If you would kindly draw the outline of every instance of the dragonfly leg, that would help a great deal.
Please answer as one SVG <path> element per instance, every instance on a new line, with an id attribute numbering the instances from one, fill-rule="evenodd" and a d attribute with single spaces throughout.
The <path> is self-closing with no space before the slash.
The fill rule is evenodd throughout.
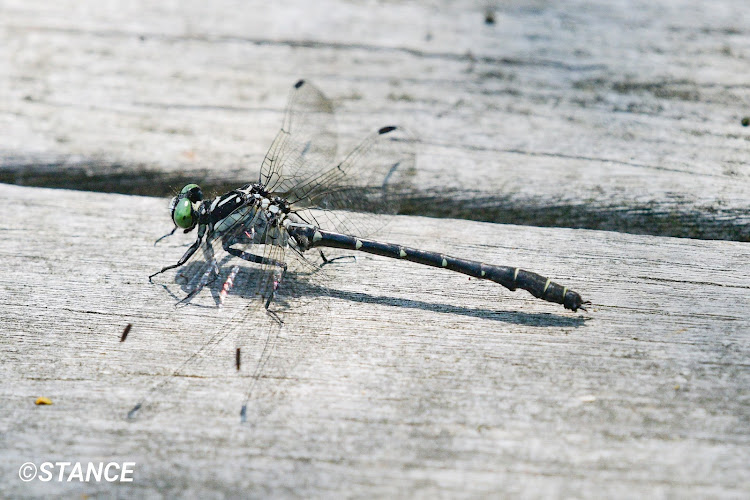
<path id="1" fill-rule="evenodd" d="M 156 246 L 159 242 L 160 241 L 172 235 L 176 232 L 177 226 L 175 226 L 175 228 L 170 232 L 164 235 L 159 238 L 154 242 L 154 246 Z"/>
<path id="2" fill-rule="evenodd" d="M 268 313 L 281 324 L 283 322 L 275 312 L 269 310 L 270 305 L 274 297 L 276 291 L 280 285 L 287 271 L 287 264 L 283 262 L 240 250 L 240 249 L 231 247 L 230 245 L 225 243 L 224 247 L 227 252 L 234 256 L 250 262 L 261 264 L 265 264 L 277 267 L 282 269 L 281 275 L 279 277 L 274 276 L 274 282 L 272 290 L 267 299 L 265 304 L 265 308 Z"/>
<path id="3" fill-rule="evenodd" d="M 343 259 L 352 259 L 355 263 L 356 261 L 356 256 L 354 255 L 346 255 L 333 258 L 327 258 L 322 251 L 323 250 L 319 250 L 320 255 L 323 261 L 321 265 L 321 267 L 332 262 Z"/>
<path id="4" fill-rule="evenodd" d="M 287 263 L 279 263 L 280 271 L 278 269 L 274 271 L 273 280 L 273 284 L 272 289 L 265 303 L 265 309 L 267 313 L 281 325 L 283 321 L 278 315 L 275 311 L 270 310 L 270 305 L 273 300 L 275 296 L 276 292 L 281 285 L 287 271 Z"/>
<path id="5" fill-rule="evenodd" d="M 266 309 L 266 313 L 270 316 L 276 321 L 277 321 L 279 325 L 282 325 L 283 324 L 283 320 L 281 319 L 277 313 L 269 309 Z"/>
<path id="6" fill-rule="evenodd" d="M 203 285 L 196 285 L 196 287 L 204 285 L 216 278 L 219 274 L 219 268 L 214 256 L 214 250 L 210 240 L 207 240 L 205 245 L 203 247 L 203 253 L 206 264 L 206 269 L 203 274 L 199 282 Z M 190 276 L 178 272 L 178 277 L 185 279 L 187 284 L 190 280 Z"/>
<path id="7" fill-rule="evenodd" d="M 149 276 L 149 281 L 151 282 L 153 277 L 166 271 L 170 269 L 176 268 L 182 266 L 197 250 L 199 248 L 202 241 L 202 234 L 199 233 L 199 235 L 195 242 L 191 245 L 185 253 L 179 260 L 176 264 L 163 267 L 161 270 Z"/>
<path id="8" fill-rule="evenodd" d="M 232 255 L 243 259 L 250 262 L 261 264 L 268 264 L 280 267 L 285 267 L 285 263 L 272 259 L 260 256 L 247 252 L 245 252 L 239 249 L 230 247 L 229 245 L 225 245 L 225 250 Z"/>
<path id="9" fill-rule="evenodd" d="M 287 269 L 287 263 L 280 263 L 279 266 L 282 270 L 279 276 L 276 273 L 277 271 L 274 272 L 274 281 L 272 290 L 265 304 L 265 310 L 269 311 L 270 304 L 274 297 L 277 290 L 281 284 L 285 276 Z"/>
<path id="10" fill-rule="evenodd" d="M 207 264 L 207 268 L 203 273 L 200 279 L 194 284 L 185 297 L 176 304 L 178 306 L 186 304 L 208 284 L 213 282 L 219 275 L 219 268 L 214 256 L 214 251 L 212 243 L 208 238 L 203 248 L 203 252 L 205 260 Z M 181 277 L 187 280 L 186 283 L 190 284 L 190 277 L 180 274 Z"/>

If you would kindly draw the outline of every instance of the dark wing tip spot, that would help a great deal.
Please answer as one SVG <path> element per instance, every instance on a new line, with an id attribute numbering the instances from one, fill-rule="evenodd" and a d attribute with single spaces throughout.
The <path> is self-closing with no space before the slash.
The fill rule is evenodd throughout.
<path id="1" fill-rule="evenodd" d="M 295 89 L 298 89 L 304 85 L 305 81 L 304 79 L 300 79 L 294 86 Z"/>
<path id="2" fill-rule="evenodd" d="M 394 126 L 387 126 L 380 129 L 379 128 L 378 134 L 380 134 L 380 135 L 388 133 L 398 128 Z"/>

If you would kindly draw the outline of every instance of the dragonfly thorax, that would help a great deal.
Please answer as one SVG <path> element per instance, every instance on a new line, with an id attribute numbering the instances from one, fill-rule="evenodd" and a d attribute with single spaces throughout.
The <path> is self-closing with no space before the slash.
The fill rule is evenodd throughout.
<path id="1" fill-rule="evenodd" d="M 267 228 L 280 226 L 290 211 L 290 204 L 283 198 L 269 194 L 261 184 L 249 184 L 240 188 L 233 190 L 203 204 L 199 223 L 207 225 L 210 233 L 216 236 L 223 234 L 238 223 L 241 223 L 248 228 L 254 228 L 258 234 L 263 234 Z"/>

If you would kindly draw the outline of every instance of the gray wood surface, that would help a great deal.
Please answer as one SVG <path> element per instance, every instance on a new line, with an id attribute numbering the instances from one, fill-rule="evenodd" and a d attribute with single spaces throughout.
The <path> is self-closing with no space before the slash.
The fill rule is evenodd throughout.
<path id="1" fill-rule="evenodd" d="M 184 290 L 168 275 L 152 286 L 145 277 L 179 257 L 191 239 L 183 234 L 152 245 L 170 226 L 165 199 L 0 185 L 5 214 L 0 225 L 0 497 L 403 497 L 750 497 L 750 247 L 748 140 L 750 39 L 743 0 L 645 2 L 641 1 L 349 2 L 344 0 L 253 2 L 0 1 L 0 182 L 165 196 L 196 179 L 211 193 L 251 180 L 279 125 L 290 84 L 307 77 L 336 104 L 342 154 L 368 132 L 386 124 L 404 125 L 420 135 L 418 175 L 406 214 L 519 223 L 509 225 L 397 216 L 383 237 L 393 242 L 539 272 L 593 300 L 591 311 L 577 315 L 527 294 L 443 271 L 366 255 L 328 268 L 293 302 L 277 338 L 245 292 L 255 273 L 244 266 L 224 310 L 216 308 L 216 285 L 203 292 L 187 307 L 174 307 Z M 136 462 L 133 484 L 20 481 L 18 469 L 26 461 Z M 267 345 L 274 353 L 253 386 L 254 362 Z M 125 420 L 129 408 L 149 394 L 136 421 Z M 251 386 L 247 424 L 239 423 L 239 408 Z M 173 377 L 168 376 L 210 339 L 214 341 Z M 240 374 L 234 369 L 234 350 L 239 344 L 245 357 Z M 36 397 L 50 397 L 53 406 L 35 406 Z M 126 343 L 118 342 L 126 324 L 133 324 Z M 664 236 L 738 240 L 705 241 Z"/>
<path id="2" fill-rule="evenodd" d="M 161 195 L 195 176 L 212 186 L 255 177 L 258 163 L 278 127 L 288 87 L 300 77 L 310 78 L 336 101 L 344 147 L 381 125 L 396 122 L 416 130 L 422 139 L 419 176 L 408 213 L 538 225 L 597 228 L 662 235 L 750 240 L 748 145 L 750 130 L 740 125 L 750 103 L 747 80 L 750 33 L 741 13 L 747 10 L 747 0 L 634 2 L 630 1 L 350 2 L 344 0 L 256 2 L 181 2 L 177 3 L 66 1 L 34 3 L 6 0 L 0 4 L 0 60 L 5 60 L 0 86 L 1 106 L 0 181 Z M 490 12 L 495 24 L 484 22 Z"/>
<path id="3" fill-rule="evenodd" d="M 146 276 L 183 253 L 188 236 L 174 237 L 155 247 L 152 242 L 169 227 L 163 199 L 0 185 L 7 215 L 0 222 L 0 381 L 0 498 L 59 494 L 151 498 L 181 496 L 216 498 L 224 496 L 355 497 L 479 497 L 484 495 L 538 497 L 742 497 L 750 493 L 749 320 L 750 249 L 745 243 L 639 236 L 588 230 L 538 228 L 399 216 L 393 219 L 387 236 L 390 241 L 537 271 L 578 290 L 594 304 L 587 314 L 575 314 L 517 291 L 431 268 L 369 256 L 329 267 L 330 279 L 311 289 L 313 301 L 304 301 L 280 334 L 274 355 L 250 401 L 249 422 L 241 426 L 238 411 L 251 378 L 234 370 L 233 338 L 225 339 L 188 366 L 129 423 L 124 416 L 137 400 L 252 301 L 234 294 L 220 313 L 206 290 L 193 305 L 176 309 L 171 283 L 149 285 Z M 17 469 L 26 461 L 136 461 L 134 483 L 20 482 Z M 264 346 L 263 315 L 246 318 L 240 331 L 245 353 L 254 357 Z M 53 406 L 34 406 L 39 396 L 51 397 Z M 127 323 L 134 325 L 124 344 L 118 340 Z"/>

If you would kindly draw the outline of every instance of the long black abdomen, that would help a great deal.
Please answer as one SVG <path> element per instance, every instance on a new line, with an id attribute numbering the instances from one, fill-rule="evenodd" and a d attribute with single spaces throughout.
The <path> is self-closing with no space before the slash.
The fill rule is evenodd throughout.
<path id="1" fill-rule="evenodd" d="M 526 290 L 536 297 L 548 301 L 564 305 L 565 308 L 573 310 L 584 309 L 584 301 L 578 293 L 551 281 L 551 280 L 538 274 L 518 268 L 486 264 L 476 261 L 457 258 L 442 254 L 398 245 L 357 238 L 352 236 L 325 231 L 312 227 L 292 227 L 289 232 L 299 241 L 305 241 L 307 247 L 328 247 L 354 250 L 446 269 L 481 279 L 491 280 L 511 290 L 518 288 Z"/>

